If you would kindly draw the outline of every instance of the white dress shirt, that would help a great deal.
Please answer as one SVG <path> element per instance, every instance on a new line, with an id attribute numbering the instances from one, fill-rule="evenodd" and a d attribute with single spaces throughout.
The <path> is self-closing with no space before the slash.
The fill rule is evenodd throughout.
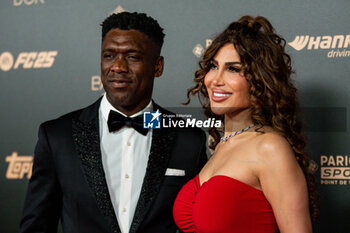
<path id="1" fill-rule="evenodd" d="M 104 95 L 101 101 L 99 110 L 100 142 L 102 157 L 102 162 L 108 187 L 109 192 L 116 216 L 122 233 L 128 233 L 133 219 L 134 214 L 141 190 L 142 185 L 146 170 L 151 145 L 152 135 L 152 130 L 149 130 L 146 136 L 142 135 L 131 127 L 124 127 L 117 131 L 113 132 L 109 132 L 107 122 L 110 109 L 126 116 L 112 106 Z M 130 117 L 141 115 L 145 111 L 152 111 L 152 100 L 146 107 L 146 108 L 139 112 Z"/>

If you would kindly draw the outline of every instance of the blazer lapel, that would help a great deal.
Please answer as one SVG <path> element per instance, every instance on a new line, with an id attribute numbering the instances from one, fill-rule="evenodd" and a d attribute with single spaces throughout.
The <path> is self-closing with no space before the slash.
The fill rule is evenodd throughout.
<path id="1" fill-rule="evenodd" d="M 111 225 L 113 232 L 120 232 L 118 223 L 110 197 L 102 164 L 100 145 L 98 111 L 100 104 L 101 98 L 90 106 L 84 109 L 79 118 L 80 119 L 73 119 L 72 126 L 72 134 L 76 149 L 81 161 L 86 180 L 96 200 L 97 205 L 104 216 Z"/>
<path id="2" fill-rule="evenodd" d="M 130 229 L 130 233 L 135 233 L 138 229 L 156 196 L 159 192 L 160 186 L 164 178 L 170 156 L 171 151 L 174 143 L 175 133 L 173 130 L 166 129 L 161 128 L 161 129 L 153 129 L 152 143 L 146 172 L 141 190 L 140 196 L 137 204 L 133 220 Z M 168 112 L 157 105 L 153 103 L 155 109 L 159 109 L 161 113 Z"/>

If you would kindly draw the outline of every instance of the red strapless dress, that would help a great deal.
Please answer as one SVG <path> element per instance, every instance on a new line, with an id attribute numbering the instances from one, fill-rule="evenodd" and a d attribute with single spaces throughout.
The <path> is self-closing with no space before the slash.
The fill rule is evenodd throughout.
<path id="1" fill-rule="evenodd" d="M 196 177 L 185 184 L 178 194 L 174 204 L 173 213 L 175 221 L 180 230 L 184 232 L 209 233 L 273 233 L 277 231 L 277 224 L 272 209 L 263 192 L 237 180 L 227 176 L 219 175 L 213 177 L 200 186 L 198 174 Z"/>

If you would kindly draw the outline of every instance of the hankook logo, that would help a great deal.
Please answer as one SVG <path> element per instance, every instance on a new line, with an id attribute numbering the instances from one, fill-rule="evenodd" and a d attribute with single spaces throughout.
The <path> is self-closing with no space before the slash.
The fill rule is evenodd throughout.
<path id="1" fill-rule="evenodd" d="M 15 60 L 13 56 L 10 52 L 7 51 L 0 54 L 0 70 L 5 71 L 9 71 L 11 68 L 16 69 L 22 68 L 25 69 L 48 68 L 52 67 L 53 64 L 58 53 L 58 51 L 51 51 L 29 52 L 23 52 L 19 53 L 16 60 Z"/>
<path id="2" fill-rule="evenodd" d="M 301 35 L 297 35 L 293 41 L 288 43 L 291 47 L 298 51 L 300 51 L 306 48 L 308 50 L 330 49 L 326 56 L 330 58 L 335 57 L 350 57 L 350 50 L 347 50 L 350 44 L 350 35 L 329 35 L 319 36 Z"/>

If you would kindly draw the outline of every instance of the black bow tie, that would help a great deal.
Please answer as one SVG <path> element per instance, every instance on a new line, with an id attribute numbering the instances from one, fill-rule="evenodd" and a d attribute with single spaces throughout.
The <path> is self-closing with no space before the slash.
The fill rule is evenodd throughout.
<path id="1" fill-rule="evenodd" d="M 110 110 L 107 123 L 108 124 L 109 132 L 113 132 L 118 130 L 124 126 L 131 127 L 132 127 L 137 131 L 143 135 L 147 135 L 148 130 L 147 128 L 143 128 L 143 115 L 138 116 L 133 118 L 127 117 L 124 116 L 115 111 Z"/>

